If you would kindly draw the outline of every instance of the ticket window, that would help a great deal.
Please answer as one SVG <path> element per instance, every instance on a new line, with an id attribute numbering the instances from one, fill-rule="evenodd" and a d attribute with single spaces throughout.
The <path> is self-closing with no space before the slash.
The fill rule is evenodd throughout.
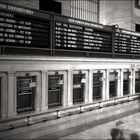
<path id="1" fill-rule="evenodd" d="M 74 104 L 77 103 L 83 102 L 84 98 L 84 84 L 85 74 L 80 73 L 78 74 L 73 74 L 73 102 Z"/>
<path id="2" fill-rule="evenodd" d="M 140 71 L 137 71 L 135 74 L 135 93 L 140 93 Z"/>
<path id="3" fill-rule="evenodd" d="M 18 113 L 23 112 L 35 110 L 34 109 L 35 96 L 36 92 L 35 94 L 36 90 L 36 76 L 31 76 L 28 75 L 24 76 L 18 76 L 17 79 L 17 111 Z"/>
<path id="4" fill-rule="evenodd" d="M 111 72 L 109 75 L 109 98 L 112 98 L 117 96 L 117 81 L 116 76 L 117 78 L 117 73 L 115 72 Z"/>
<path id="5" fill-rule="evenodd" d="M 48 75 L 48 106 L 49 108 L 53 107 L 57 107 L 62 106 L 63 90 L 63 75 L 55 74 L 57 75 Z"/>
<path id="6" fill-rule="evenodd" d="M 93 100 L 98 100 L 102 99 L 102 78 L 103 74 L 99 72 L 97 73 L 93 73 Z"/>
<path id="7" fill-rule="evenodd" d="M 130 91 L 129 90 L 129 85 L 130 81 L 129 78 L 130 72 L 126 71 L 128 72 L 124 72 L 123 77 L 123 95 L 128 95 Z"/>

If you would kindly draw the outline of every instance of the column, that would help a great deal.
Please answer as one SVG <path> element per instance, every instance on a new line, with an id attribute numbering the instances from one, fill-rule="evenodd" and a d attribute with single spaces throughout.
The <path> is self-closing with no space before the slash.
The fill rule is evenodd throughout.
<path id="1" fill-rule="evenodd" d="M 121 69 L 120 76 L 120 92 L 119 97 L 123 97 L 123 69 Z"/>
<path id="2" fill-rule="evenodd" d="M 89 101 L 87 102 L 92 103 L 93 101 L 93 71 L 89 70 L 89 83 L 88 81 L 89 85 L 88 83 L 89 87 L 88 86 L 89 89 L 89 94 L 88 99 Z"/>
<path id="3" fill-rule="evenodd" d="M 106 98 L 106 71 L 104 71 L 106 70 L 102 71 L 103 76 L 102 74 L 102 80 L 101 78 L 102 82 L 102 99 L 105 100 Z"/>
<path id="4" fill-rule="evenodd" d="M 88 72 L 86 72 L 88 71 L 84 72 L 85 76 L 85 83 L 83 84 L 85 84 L 84 97 L 84 103 L 88 103 L 89 99 L 88 92 Z"/>
<path id="5" fill-rule="evenodd" d="M 62 98 L 63 102 L 62 100 L 63 107 L 66 107 L 67 106 L 68 98 L 68 94 L 67 90 L 69 85 L 68 86 L 67 82 L 68 84 L 67 79 L 68 81 L 67 72 L 66 71 L 60 72 L 59 71 L 60 76 L 62 73 L 63 77 L 63 97 Z"/>
<path id="6" fill-rule="evenodd" d="M 41 109 L 42 111 L 46 109 L 48 109 L 48 96 L 47 91 L 48 87 L 47 80 L 47 72 L 46 71 L 42 71 L 41 78 L 42 86 L 41 84 L 42 88 L 42 102 Z"/>
<path id="7" fill-rule="evenodd" d="M 1 86 L 0 84 L 1 88 L 1 92 L 0 90 L 1 94 L 0 97 L 1 95 L 1 102 L 0 100 L 1 104 L 0 106 L 1 108 L 0 111 L 1 109 L 1 114 L 0 114 L 2 118 L 6 118 L 7 112 L 7 102 L 8 104 L 7 99 L 7 90 L 6 92 L 7 88 L 7 78 L 6 74 L 0 74 L 1 82 Z"/>
<path id="8" fill-rule="evenodd" d="M 134 79 L 132 70 L 130 70 L 129 81 L 130 79 L 129 83 L 130 81 L 129 86 L 129 92 L 131 96 L 133 93 L 133 77 Z"/>
<path id="9" fill-rule="evenodd" d="M 67 105 L 70 106 L 74 105 L 73 104 L 73 88 L 72 90 L 73 82 L 73 70 L 68 70 L 68 101 Z"/>
<path id="10" fill-rule="evenodd" d="M 121 71 L 119 70 L 117 70 L 117 97 L 120 97 L 121 89 Z"/>
<path id="11" fill-rule="evenodd" d="M 133 81 L 132 82 L 132 95 L 136 94 L 135 93 L 135 75 L 136 69 L 134 67 L 132 70 Z"/>
<path id="12" fill-rule="evenodd" d="M 108 100 L 109 98 L 109 69 L 107 69 L 106 72 L 106 77 L 105 81 L 106 85 L 105 93 L 103 94 L 106 94 L 104 98 L 104 99 Z"/>
<path id="13" fill-rule="evenodd" d="M 40 110 L 41 112 L 42 106 L 42 99 L 41 86 L 42 81 L 41 80 L 41 74 L 39 73 L 33 72 L 28 74 L 32 75 L 30 76 L 35 76 L 36 78 L 36 82 L 35 80 L 36 84 L 36 85 L 35 89 L 36 87 L 35 96 L 34 102 L 35 104 L 35 111 L 39 112 Z"/>
<path id="14" fill-rule="evenodd" d="M 7 104 L 8 110 L 7 116 L 9 117 L 12 117 L 16 115 L 16 98 L 17 94 L 16 96 L 15 83 L 15 73 L 13 72 L 8 72 L 8 92 L 7 90 L 8 94 L 8 95 L 7 99 L 8 98 L 7 102 L 8 106 Z"/>

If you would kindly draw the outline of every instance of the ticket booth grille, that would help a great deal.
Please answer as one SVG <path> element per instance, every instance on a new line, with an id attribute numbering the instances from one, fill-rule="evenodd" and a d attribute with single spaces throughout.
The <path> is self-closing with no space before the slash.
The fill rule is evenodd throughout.
<path id="1" fill-rule="evenodd" d="M 36 76 L 18 76 L 17 79 L 17 111 L 18 113 L 28 111 L 34 110 L 34 100 L 36 89 Z"/>
<path id="2" fill-rule="evenodd" d="M 54 107 L 61 106 L 62 104 L 63 89 L 63 75 L 59 75 L 57 74 L 55 75 L 48 75 L 48 107 Z"/>
<path id="3" fill-rule="evenodd" d="M 112 98 L 117 96 L 117 81 L 116 76 L 117 78 L 117 73 L 115 72 L 111 72 L 109 76 L 109 97 Z"/>
<path id="4" fill-rule="evenodd" d="M 124 72 L 123 77 L 123 95 L 128 95 L 129 93 L 129 85 L 130 79 L 129 81 L 130 72 L 128 71 L 126 72 Z"/>
<path id="5" fill-rule="evenodd" d="M 140 93 L 140 71 L 137 71 L 135 74 L 135 91 L 136 93 Z"/>
<path id="6" fill-rule="evenodd" d="M 85 75 L 83 74 L 74 74 L 73 77 L 73 103 L 76 103 L 83 102 L 84 90 L 84 83 L 82 82 L 82 78 L 83 80 Z"/>
<path id="7" fill-rule="evenodd" d="M 103 74 L 99 72 L 97 73 L 93 73 L 93 100 L 98 100 L 102 98 L 102 79 L 101 81 Z"/>

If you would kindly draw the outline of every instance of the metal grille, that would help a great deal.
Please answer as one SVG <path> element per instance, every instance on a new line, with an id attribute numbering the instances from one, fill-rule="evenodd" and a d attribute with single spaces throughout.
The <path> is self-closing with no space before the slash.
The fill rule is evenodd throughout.
<path id="1" fill-rule="evenodd" d="M 114 78 L 118 75 L 114 72 L 110 73 L 109 77 L 110 75 L 109 80 L 110 78 L 109 85 L 109 96 L 110 98 L 118 96 L 117 95 L 117 80 Z"/>
<path id="2" fill-rule="evenodd" d="M 124 72 L 123 81 L 123 95 L 128 95 L 129 93 L 129 82 L 130 82 L 129 78 L 130 72 Z"/>
<path id="3" fill-rule="evenodd" d="M 81 83 L 83 82 L 81 81 L 84 75 L 82 74 L 74 74 L 73 77 L 73 103 L 82 102 L 83 102 L 83 95 L 84 97 L 83 93 L 84 91 L 83 90 L 83 86 L 85 86 Z"/>
<path id="4" fill-rule="evenodd" d="M 103 98 L 102 97 L 102 83 L 101 79 L 102 77 L 102 73 L 94 73 L 93 76 L 93 100 L 96 99 L 94 100 L 99 99 Z"/>
<path id="5" fill-rule="evenodd" d="M 62 82 L 63 80 L 63 76 L 61 75 L 49 75 L 48 78 L 48 107 L 54 107 L 61 106 L 62 104 L 63 89 L 63 82 Z M 61 81 L 62 83 L 60 83 Z"/>
<path id="6" fill-rule="evenodd" d="M 20 112 L 29 111 L 34 109 L 34 102 L 35 90 L 35 86 L 30 85 L 33 84 L 35 84 L 36 80 L 36 77 L 34 76 L 30 76 L 20 77 L 21 76 L 17 77 L 17 110 L 18 114 Z"/>

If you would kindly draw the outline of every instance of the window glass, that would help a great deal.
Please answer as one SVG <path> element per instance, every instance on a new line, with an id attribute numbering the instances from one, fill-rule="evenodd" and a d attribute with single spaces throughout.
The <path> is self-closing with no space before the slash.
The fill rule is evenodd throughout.
<path id="1" fill-rule="evenodd" d="M 71 10 L 71 17 L 72 17 L 76 18 L 90 21 L 94 22 L 98 22 L 99 16 L 99 2 L 95 0 L 71 0 L 70 8 Z M 97 17 L 98 18 L 93 18 L 93 17 Z M 75 12 L 76 11 L 78 12 Z"/>
<path id="2" fill-rule="evenodd" d="M 62 6 L 61 2 L 60 2 L 53 0 L 45 0 L 47 1 L 43 0 L 39 0 L 39 9 L 42 10 L 56 13 L 61 14 L 62 12 Z"/>

